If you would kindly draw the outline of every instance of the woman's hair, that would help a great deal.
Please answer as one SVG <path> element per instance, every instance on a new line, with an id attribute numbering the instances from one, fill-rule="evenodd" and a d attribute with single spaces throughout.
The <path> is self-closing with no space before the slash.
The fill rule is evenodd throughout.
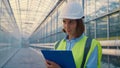
<path id="1" fill-rule="evenodd" d="M 78 35 L 76 36 L 80 36 L 83 32 L 84 34 L 85 28 L 84 24 L 83 19 L 76 19 L 77 24 L 76 31 Z M 63 27 L 63 32 L 65 32 L 66 33 L 65 29 Z"/>

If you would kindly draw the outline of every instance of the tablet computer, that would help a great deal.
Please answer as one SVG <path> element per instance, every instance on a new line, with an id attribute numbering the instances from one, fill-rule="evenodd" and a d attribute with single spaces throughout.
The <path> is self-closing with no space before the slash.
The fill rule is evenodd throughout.
<path id="1" fill-rule="evenodd" d="M 54 50 L 41 50 L 42 53 L 45 58 L 46 59 L 52 61 L 53 61 L 61 66 L 61 68 L 76 68 L 73 57 L 72 52 L 73 51 L 68 51 Z"/>

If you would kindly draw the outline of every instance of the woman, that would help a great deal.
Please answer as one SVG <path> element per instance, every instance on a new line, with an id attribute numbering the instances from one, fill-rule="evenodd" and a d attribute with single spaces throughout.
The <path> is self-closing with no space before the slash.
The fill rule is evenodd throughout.
<path id="1" fill-rule="evenodd" d="M 64 7 L 63 11 L 64 10 L 61 15 L 60 17 L 63 19 L 63 28 L 64 26 L 63 30 L 66 34 L 66 37 L 62 40 L 60 42 L 57 48 L 55 49 L 58 50 L 71 50 L 73 55 L 76 66 L 76 68 L 100 68 L 101 57 L 102 55 L 102 51 L 100 43 L 94 39 L 92 39 L 91 44 L 87 44 L 90 45 L 87 55 L 88 56 L 83 55 L 87 52 L 84 52 L 88 49 L 85 49 L 86 45 L 86 43 L 90 42 L 86 40 L 88 39 L 88 37 L 84 35 L 84 31 L 85 29 L 83 21 L 84 17 L 83 10 L 79 3 L 75 2 L 70 2 Z M 61 66 L 56 63 L 52 61 L 47 60 L 46 63 L 47 61 L 47 67 L 50 68 L 61 68 L 59 67 Z"/>

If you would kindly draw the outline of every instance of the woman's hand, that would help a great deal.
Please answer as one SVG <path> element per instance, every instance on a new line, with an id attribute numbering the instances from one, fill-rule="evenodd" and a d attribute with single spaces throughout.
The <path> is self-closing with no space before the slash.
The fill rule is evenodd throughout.
<path id="1" fill-rule="evenodd" d="M 61 68 L 59 65 L 52 61 L 46 60 L 46 62 L 47 68 Z"/>

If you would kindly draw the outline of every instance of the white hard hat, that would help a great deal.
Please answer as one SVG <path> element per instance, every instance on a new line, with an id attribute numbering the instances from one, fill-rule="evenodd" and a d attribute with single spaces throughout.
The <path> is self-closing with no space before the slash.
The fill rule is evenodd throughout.
<path id="1" fill-rule="evenodd" d="M 81 3 L 75 2 L 68 2 L 63 9 L 63 10 L 60 14 L 60 18 L 74 19 L 80 19 L 85 16 L 84 15 L 83 9 L 80 4 Z"/>

